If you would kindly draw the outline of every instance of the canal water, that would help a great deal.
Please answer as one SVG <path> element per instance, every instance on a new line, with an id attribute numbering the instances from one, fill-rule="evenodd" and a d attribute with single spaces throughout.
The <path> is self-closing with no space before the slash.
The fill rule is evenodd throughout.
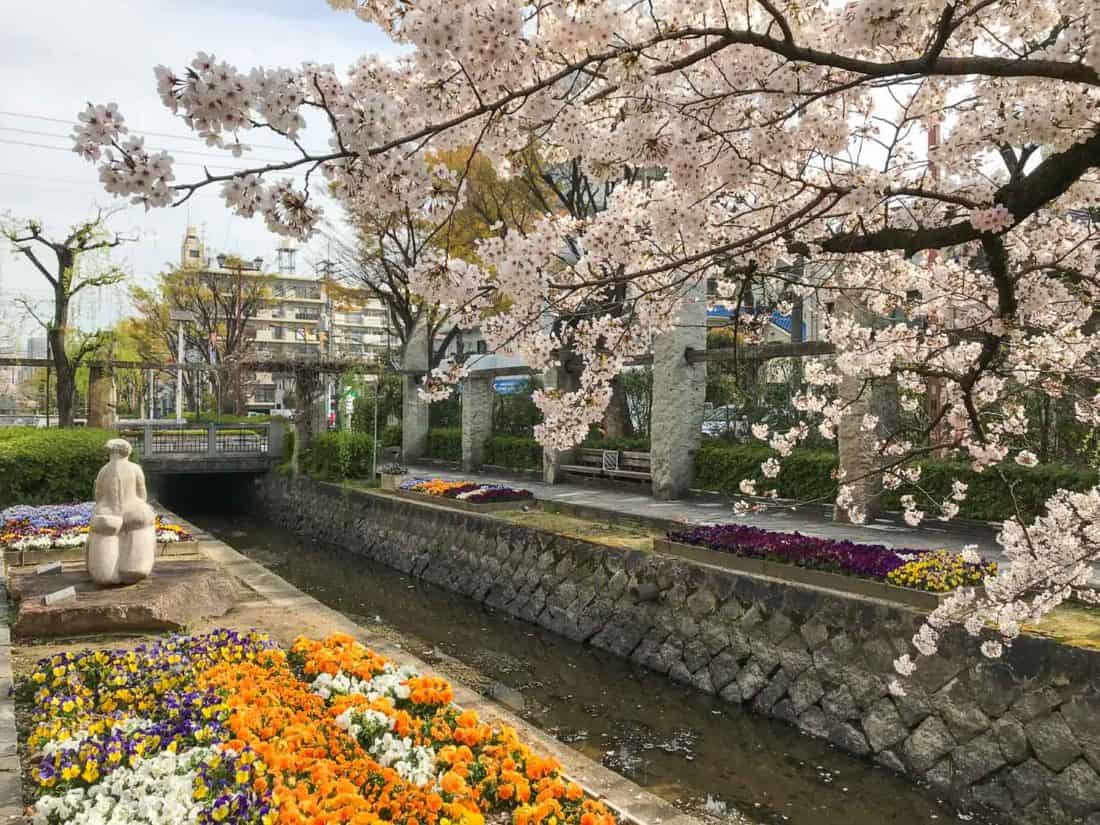
<path id="1" fill-rule="evenodd" d="M 849 756 L 778 721 L 767 719 L 707 696 L 615 657 L 489 610 L 479 604 L 354 555 L 301 540 L 260 517 L 236 514 L 189 512 L 173 500 L 176 511 L 324 603 L 432 663 L 443 674 L 461 680 L 582 753 L 688 811 L 721 821 L 725 812 L 737 810 L 756 822 L 801 825 L 917 825 L 962 819 L 934 795 L 887 770 Z"/>

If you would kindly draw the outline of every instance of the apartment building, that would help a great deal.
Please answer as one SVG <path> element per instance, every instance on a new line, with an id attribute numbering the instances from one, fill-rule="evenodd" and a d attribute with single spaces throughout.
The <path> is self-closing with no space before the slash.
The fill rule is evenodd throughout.
<path id="1" fill-rule="evenodd" d="M 259 257 L 228 268 L 228 255 L 215 254 L 211 259 L 198 227 L 188 227 L 181 248 L 181 268 L 199 269 L 218 278 L 251 278 L 264 280 L 264 296 L 261 307 L 246 325 L 251 340 L 250 355 L 253 359 L 279 361 L 325 357 L 370 360 L 383 354 L 389 344 L 388 315 L 380 301 L 368 299 L 360 305 L 348 306 L 345 300 L 337 307 L 328 286 L 333 273 L 303 273 L 298 271 L 297 252 L 292 241 L 282 240 L 276 250 L 275 265 L 265 267 L 265 258 Z M 290 376 L 258 371 L 248 377 L 248 411 L 265 412 L 279 411 L 293 405 L 286 403 L 293 388 Z"/>

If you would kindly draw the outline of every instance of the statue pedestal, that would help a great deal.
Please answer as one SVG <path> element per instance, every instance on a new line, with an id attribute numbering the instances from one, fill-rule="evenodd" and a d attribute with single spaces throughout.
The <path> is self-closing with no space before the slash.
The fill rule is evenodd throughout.
<path id="1" fill-rule="evenodd" d="M 116 633 L 177 631 L 202 618 L 223 616 L 236 603 L 238 592 L 233 580 L 212 561 L 174 561 L 162 560 L 148 578 L 127 587 L 104 588 L 93 581 L 82 567 L 70 564 L 59 574 L 35 576 L 32 568 L 9 568 L 9 588 L 19 610 L 11 631 L 18 637 L 60 637 Z M 70 586 L 75 588 L 77 597 L 48 605 L 44 603 L 44 596 Z"/>

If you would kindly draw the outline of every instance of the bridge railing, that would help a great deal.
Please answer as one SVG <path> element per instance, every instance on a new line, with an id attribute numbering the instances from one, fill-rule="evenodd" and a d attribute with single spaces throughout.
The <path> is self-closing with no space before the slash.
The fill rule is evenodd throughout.
<path id="1" fill-rule="evenodd" d="M 262 455 L 271 458 L 280 458 L 283 451 L 283 426 L 281 422 L 267 422 L 253 425 L 245 423 L 225 424 L 151 421 L 147 422 L 120 422 L 117 426 L 119 436 L 129 441 L 135 453 L 143 458 L 168 457 L 217 457 Z"/>

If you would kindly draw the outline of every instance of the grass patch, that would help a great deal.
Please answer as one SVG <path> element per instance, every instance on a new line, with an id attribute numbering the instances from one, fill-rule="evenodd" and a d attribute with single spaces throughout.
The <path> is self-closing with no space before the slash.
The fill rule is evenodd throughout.
<path id="1" fill-rule="evenodd" d="M 652 550 L 653 538 L 663 536 L 662 530 L 619 524 L 612 524 L 537 510 L 527 512 L 517 511 L 504 511 L 493 514 L 497 518 L 521 525 L 567 537 L 615 547 L 648 552 Z"/>
<path id="2" fill-rule="evenodd" d="M 1024 625 L 1022 629 L 1030 635 L 1046 637 L 1065 645 L 1096 650 L 1100 650 L 1100 610 L 1094 607 L 1073 603 L 1062 605 L 1034 625 Z"/>

